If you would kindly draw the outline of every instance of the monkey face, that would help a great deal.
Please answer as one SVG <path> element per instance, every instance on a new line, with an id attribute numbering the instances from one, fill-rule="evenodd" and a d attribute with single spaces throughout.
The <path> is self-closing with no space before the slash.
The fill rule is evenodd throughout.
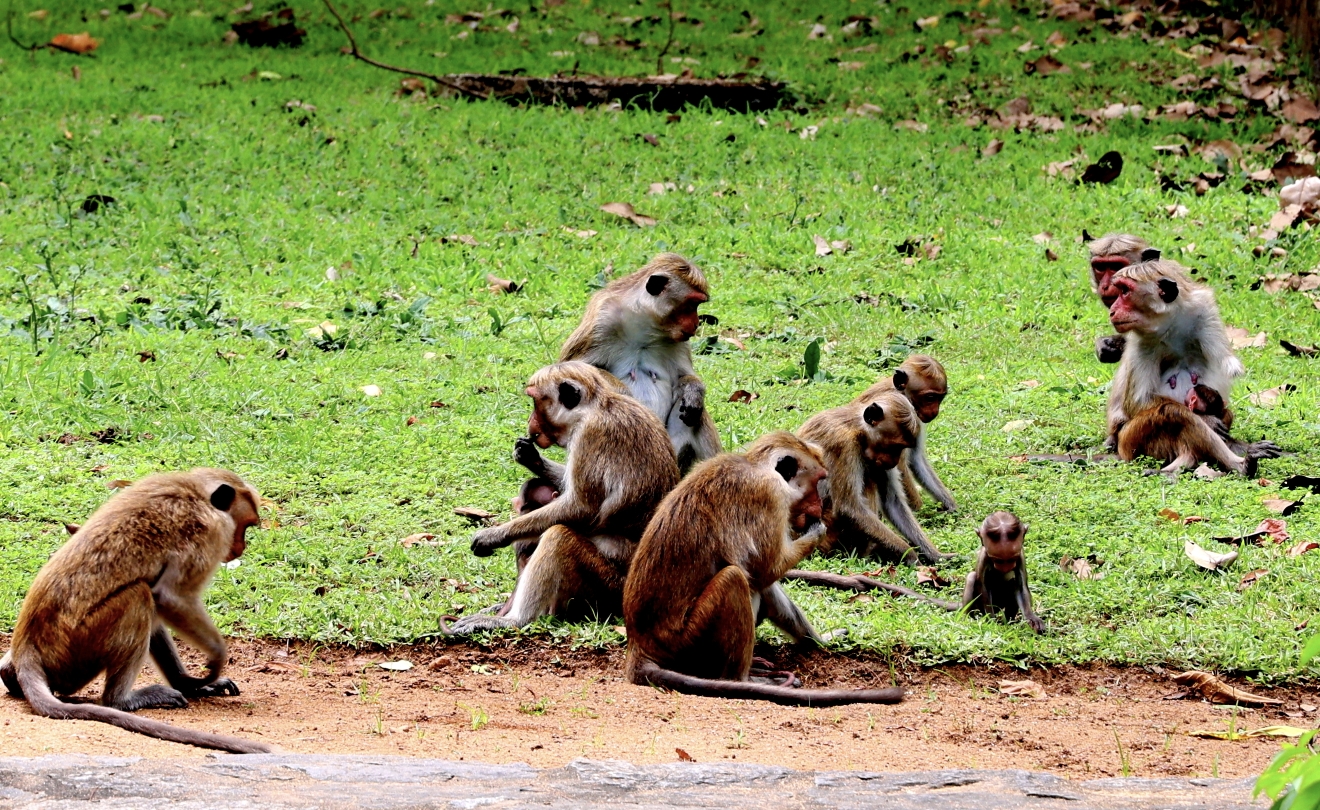
<path id="1" fill-rule="evenodd" d="M 241 556 L 246 548 L 246 541 L 245 534 L 248 527 L 259 526 L 260 521 L 257 498 L 251 490 L 246 488 L 239 491 L 228 511 L 235 524 L 235 529 L 230 549 L 224 562 L 229 562 Z"/>
<path id="2" fill-rule="evenodd" d="M 699 305 L 707 300 L 707 296 L 701 293 L 693 291 L 687 298 L 674 309 L 670 317 L 673 331 L 670 337 L 679 342 L 692 338 L 698 330 L 700 321 L 698 311 Z"/>
<path id="3" fill-rule="evenodd" d="M 948 393 L 943 390 L 927 390 L 922 392 L 910 394 L 910 398 L 918 416 L 922 423 L 929 423 L 938 417 L 942 403 Z"/>
<path id="4" fill-rule="evenodd" d="M 1180 287 L 1175 279 L 1164 277 L 1139 281 L 1120 272 L 1113 281 L 1111 286 L 1118 291 L 1119 296 L 1110 308 L 1110 322 L 1119 333 L 1134 331 L 1141 333 L 1154 333 L 1172 310 L 1182 305 L 1176 303 L 1180 294 Z"/>
<path id="5" fill-rule="evenodd" d="M 584 401 L 588 396 L 587 385 L 582 381 L 558 375 L 546 375 L 543 370 L 533 377 L 533 384 L 528 386 L 525 391 L 533 400 L 533 410 L 528 423 L 528 435 L 539 447 L 544 449 L 556 444 L 564 445 L 573 427 L 580 419 L 585 408 Z M 593 369 L 590 376 L 596 378 L 591 385 L 600 386 L 607 383 Z M 585 369 L 591 369 L 586 364 L 578 362 L 563 365 L 580 366 Z"/>
<path id="6" fill-rule="evenodd" d="M 1130 265 L 1132 261 L 1127 257 L 1122 255 L 1102 255 L 1091 257 L 1091 268 L 1093 287 L 1106 307 L 1111 307 L 1119 294 L 1112 284 L 1113 277 L 1117 272 Z"/>

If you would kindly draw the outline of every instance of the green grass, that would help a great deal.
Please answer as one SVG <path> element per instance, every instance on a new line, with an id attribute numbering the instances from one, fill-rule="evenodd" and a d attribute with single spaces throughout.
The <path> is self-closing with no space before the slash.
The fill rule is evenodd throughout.
<path id="1" fill-rule="evenodd" d="M 341 37 L 320 5 L 295 6 L 310 39 L 303 49 L 259 50 L 221 45 L 229 3 L 172 4 L 173 18 L 134 20 L 59 1 L 43 22 L 18 14 L 14 33 L 25 42 L 85 29 L 105 41 L 93 58 L 0 49 L 0 332 L 0 624 L 10 627 L 30 577 L 64 538 L 61 521 L 82 519 L 108 496 L 104 481 L 199 464 L 231 466 L 277 504 L 237 570 L 221 570 L 208 599 L 226 632 L 359 643 L 403 641 L 434 631 L 442 614 L 489 605 L 514 582 L 511 554 L 478 561 L 466 550 L 471 527 L 451 510 L 469 504 L 505 513 L 520 476 L 508 453 L 526 418 L 525 378 L 554 355 L 604 271 L 630 271 L 659 250 L 679 250 L 703 265 L 713 285 L 709 312 L 746 342 L 697 357 L 715 420 L 729 448 L 845 401 L 876 377 L 880 361 L 922 343 L 949 368 L 952 393 L 930 436 L 935 463 L 963 506 L 955 517 L 927 509 L 919 516 L 941 548 L 964 554 L 946 575 L 965 573 L 983 514 L 1011 508 L 1032 525 L 1026 558 L 1049 635 L 896 601 L 848 602 L 843 593 L 791 588 L 820 629 L 851 627 L 847 645 L 926 663 L 958 661 L 1171 663 L 1295 680 L 1299 624 L 1320 613 L 1320 552 L 1288 559 L 1283 547 L 1249 548 L 1227 576 L 1200 571 L 1182 555 L 1183 540 L 1242 533 L 1269 515 L 1260 500 L 1280 490 L 1248 481 L 1144 478 L 1134 466 L 1057 467 L 1013 463 L 1010 455 L 1098 446 L 1110 369 L 1094 362 L 1091 345 L 1108 324 L 1086 281 L 1080 230 L 1141 232 L 1215 286 L 1228 323 L 1270 333 L 1270 348 L 1240 352 L 1251 373 L 1234 392 L 1243 436 L 1267 436 L 1298 455 L 1261 465 L 1270 480 L 1318 467 L 1316 363 L 1286 357 L 1275 340 L 1315 343 L 1320 316 L 1306 297 L 1249 290 L 1259 273 L 1306 270 L 1320 262 L 1314 231 L 1281 235 L 1286 259 L 1253 259 L 1249 225 L 1264 225 L 1277 203 L 1232 178 L 1203 196 L 1161 192 L 1156 168 L 1185 177 L 1214 168 L 1197 157 L 1159 157 L 1150 147 L 1177 140 L 1258 139 L 1276 123 L 1244 114 L 1236 123 L 1116 120 L 1097 133 L 1074 132 L 1075 108 L 1178 100 L 1163 81 L 1193 68 L 1171 50 L 1051 22 L 996 2 L 981 9 L 1008 32 L 945 63 L 899 57 L 919 43 L 967 42 L 955 18 L 917 34 L 915 17 L 974 7 L 940 2 L 917 9 L 834 1 L 757 9 L 763 36 L 730 38 L 747 23 L 738 4 L 675 2 L 704 25 L 680 24 L 669 55 L 702 77 L 742 70 L 753 55 L 759 72 L 792 82 L 802 106 L 763 116 L 687 109 L 678 123 L 646 110 L 513 109 L 498 103 L 396 99 L 397 78 L 340 55 Z M 518 4 L 518 33 L 478 31 L 461 40 L 443 16 L 469 7 L 442 0 L 401 16 L 366 17 L 372 6 L 347 5 L 364 50 L 379 58 L 435 71 L 566 70 L 635 74 L 654 71 L 663 25 L 624 26 L 618 16 L 663 13 L 656 3 L 576 2 L 540 13 Z M 1054 135 L 970 130 L 963 111 L 1021 96 L 1071 125 Z M 1048 162 L 1122 151 L 1128 167 L 1113 185 L 1087 188 L 1044 174 Z M 1073 42 L 1058 54 L 1073 73 L 1029 77 L 1016 46 L 1059 29 Z M 530 633 L 583 644 L 620 644 L 610 625 L 541 621 Z M 824 339 L 823 382 L 794 386 L 777 381 L 815 338 Z M 1058 570 L 1061 556 L 1101 557 L 1104 580 L 1082 582 Z M 661 223 L 644 230 L 597 210 L 608 201 L 629 201 Z M 879 16 L 878 35 L 843 41 L 838 26 L 855 12 Z M 894 246 L 916 236 L 942 246 L 939 258 L 906 264 Z M 1295 540 L 1317 537 L 1320 514 L 1313 502 L 1287 520 Z M 1248 405 L 1245 394 L 1290 382 L 1299 388 L 1270 410 Z M 632 52 L 577 42 L 582 31 L 645 40 Z M 486 273 L 528 281 L 525 293 L 498 298 L 486 290 Z M 852 241 L 852 252 L 816 258 L 812 235 Z M 121 202 L 90 217 L 75 211 L 94 192 Z M 400 547 L 402 536 L 434 532 L 440 545 Z M 1061 261 L 1048 263 L 1033 236 L 1046 230 Z M 1207 520 L 1187 526 L 1157 516 L 1166 507 Z M 1241 593 L 1239 575 L 1257 567 L 1272 573 Z M 332 342 L 306 332 L 327 319 L 339 327 Z M 871 119 L 844 113 L 864 101 L 884 109 Z M 806 39 L 818 14 L 834 41 Z M 725 401 L 738 388 L 761 395 L 749 405 Z M 1249 169 L 1269 165 L 1276 155 L 1247 152 Z M 647 197 L 653 182 L 675 182 L 677 192 Z M 905 118 L 929 124 L 925 133 L 894 129 Z M 41 326 L 35 352 L 28 325 L 34 306 Z M 994 136 L 1007 142 L 998 156 L 980 156 Z M 1191 209 L 1183 220 L 1164 215 L 1173 202 Z M 1000 427 L 1021 418 L 1035 423 L 1011 434 Z M 113 444 L 88 438 L 113 425 Z M 471 233 L 478 246 L 440 240 Z M 842 570 L 864 562 L 811 562 Z M 865 62 L 849 72 L 829 60 Z"/>

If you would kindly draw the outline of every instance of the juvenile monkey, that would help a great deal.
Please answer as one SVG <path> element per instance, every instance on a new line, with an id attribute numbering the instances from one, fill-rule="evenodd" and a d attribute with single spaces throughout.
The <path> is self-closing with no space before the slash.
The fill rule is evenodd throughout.
<path id="1" fill-rule="evenodd" d="M 12 696 L 26 699 L 35 713 L 48 718 L 99 721 L 160 739 L 239 753 L 269 752 L 270 747 L 256 742 L 188 729 L 129 714 L 143 708 L 182 708 L 190 698 L 240 694 L 233 681 L 219 676 L 226 661 L 226 643 L 201 604 L 201 594 L 221 562 L 237 559 L 245 549 L 245 530 L 259 524 L 257 493 L 235 474 L 226 470 L 199 468 L 189 472 L 151 475 L 131 485 L 97 510 L 39 571 L 21 607 L 8 652 L 0 663 L 0 678 Z M 207 654 L 206 676 L 188 676 L 171 637 L 170 629 Z M 100 704 L 65 702 L 55 695 L 73 695 L 104 671 L 106 677 Z M 148 654 L 169 684 L 132 688 Z"/>
<path id="2" fill-rule="evenodd" d="M 1090 255 L 1090 278 L 1093 291 L 1108 309 L 1119 294 L 1111 285 L 1114 274 L 1125 267 L 1144 261 L 1150 261 L 1160 258 L 1161 252 L 1157 249 L 1151 248 L 1145 240 L 1133 235 L 1112 233 L 1099 238 L 1092 238 L 1083 230 L 1083 238 L 1088 244 Z M 1121 358 L 1125 344 L 1125 336 L 1119 335 L 1097 337 L 1095 349 L 1098 360 L 1102 363 L 1117 363 Z"/>
<path id="3" fill-rule="evenodd" d="M 619 614 L 625 576 L 637 542 L 657 505 L 678 481 L 679 474 L 672 445 L 662 423 L 638 401 L 620 392 L 607 373 L 583 362 L 571 360 L 542 368 L 531 377 L 526 392 L 534 404 L 527 428 L 530 439 L 543 449 L 555 444 L 566 447 L 568 455 L 556 498 L 503 524 L 478 531 L 471 540 L 472 553 L 484 557 L 511 543 L 529 541 L 512 597 L 493 614 L 470 615 L 443 630 L 460 635 L 499 627 L 522 627 L 541 615 Z"/>
<path id="4" fill-rule="evenodd" d="M 945 558 L 923 533 L 907 503 L 898 468 L 904 452 L 916 447 L 922 424 L 908 399 L 896 391 L 878 394 L 871 402 L 857 402 L 815 414 L 797 432 L 798 437 L 821 448 L 829 474 L 827 510 L 830 533 L 821 550 L 828 552 L 837 549 L 867 557 L 885 554 L 911 565 L 916 557 L 932 562 Z M 901 536 L 880 521 L 880 512 L 894 524 Z"/>
<path id="5" fill-rule="evenodd" d="M 1010 621 L 1020 615 L 1037 634 L 1045 632 L 1045 624 L 1033 610 L 1022 547 L 1028 528 L 1012 512 L 998 511 L 988 516 L 977 530 L 981 543 L 973 569 L 966 578 L 962 601 L 958 603 L 935 599 L 900 586 L 877 581 L 862 575 L 845 576 L 826 572 L 794 570 L 787 573 L 784 578 L 848 590 L 881 590 L 927 602 L 950 611 L 966 609 L 971 614 L 990 614 L 1001 613 Z"/>
<path id="6" fill-rule="evenodd" d="M 819 484 L 827 475 L 818 451 L 794 436 L 781 431 L 757 439 L 744 454 L 723 454 L 701 464 L 662 502 L 640 542 L 625 588 L 624 612 L 628 641 L 625 674 L 630 683 L 658 686 L 698 695 L 765 700 L 787 705 L 824 706 L 864 702 L 887 703 L 902 701 L 903 689 L 807 690 L 748 681 L 752 670 L 759 595 L 775 584 L 782 574 L 810 552 L 824 532 Z"/>
<path id="7" fill-rule="evenodd" d="M 927 425 L 938 417 L 941 405 L 947 395 L 948 388 L 945 370 L 936 359 L 924 355 L 911 355 L 896 369 L 891 377 L 881 379 L 852 401 L 854 405 L 872 402 L 881 393 L 898 390 L 909 400 L 921 422 L 915 447 L 905 452 L 898 466 L 908 504 L 914 512 L 923 505 L 918 483 L 934 496 L 944 510 L 955 513 L 956 504 L 952 495 L 933 469 L 926 450 Z"/>
<path id="8" fill-rule="evenodd" d="M 700 269 L 675 253 L 662 253 L 636 272 L 614 281 L 592 296 L 578 326 L 561 347 L 559 362 L 579 360 L 610 372 L 667 427 L 681 471 L 686 472 L 694 463 L 720 453 L 720 442 L 713 422 L 704 405 L 705 387 L 694 371 L 689 342 L 699 327 L 698 307 L 709 299 L 706 279 Z M 521 440 L 515 447 L 515 459 L 535 475 L 557 483 L 562 477 L 560 466 L 544 459 L 530 443 Z"/>
<path id="9" fill-rule="evenodd" d="M 1210 289 L 1193 281 L 1178 263 L 1159 260 L 1131 265 L 1116 273 L 1110 285 L 1118 295 L 1110 308 L 1110 321 L 1121 334 L 1132 334 L 1112 384 L 1108 412 L 1109 434 L 1115 441 L 1119 457 L 1127 462 L 1142 454 L 1167 462 L 1161 472 L 1172 474 L 1203 461 L 1217 463 L 1225 469 L 1254 476 L 1257 458 L 1277 456 L 1279 449 L 1269 441 L 1243 446 L 1244 454 L 1235 453 L 1222 436 L 1184 404 L 1193 386 L 1202 383 L 1226 398 L 1235 379 L 1246 371 L 1234 354 Z"/>

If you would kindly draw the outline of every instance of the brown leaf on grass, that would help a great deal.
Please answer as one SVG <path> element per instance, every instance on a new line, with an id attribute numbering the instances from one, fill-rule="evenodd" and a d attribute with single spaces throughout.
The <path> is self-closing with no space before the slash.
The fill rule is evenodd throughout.
<path id="1" fill-rule="evenodd" d="M 500 278 L 492 274 L 487 274 L 486 279 L 489 288 L 492 292 L 504 294 L 513 294 L 518 292 L 523 289 L 525 281 L 520 283 L 510 280 Z"/>
<path id="2" fill-rule="evenodd" d="M 1246 573 L 1242 576 L 1238 586 L 1239 591 L 1245 590 L 1253 585 L 1270 572 L 1266 569 L 1256 569 Z"/>
<path id="3" fill-rule="evenodd" d="M 1286 529 L 1287 524 L 1286 521 L 1278 518 L 1269 518 L 1261 521 L 1255 529 L 1255 533 L 1262 533 L 1269 536 L 1275 543 L 1283 543 L 1290 539 L 1290 536 Z"/>
<path id="4" fill-rule="evenodd" d="M 430 533 L 415 533 L 403 538 L 398 542 L 405 548 L 410 548 L 419 545 L 439 545 L 434 541 L 435 535 Z"/>
<path id="5" fill-rule="evenodd" d="M 115 479 L 105 483 L 105 486 L 109 489 L 114 490 L 131 486 L 133 482 L 125 479 Z"/>
<path id="6" fill-rule="evenodd" d="M 981 154 L 985 157 L 990 157 L 999 154 L 1002 150 L 1004 143 L 1001 139 L 993 139 L 983 149 Z"/>
<path id="7" fill-rule="evenodd" d="M 675 751 L 680 761 L 687 762 L 696 762 L 695 758 L 683 749 L 675 747 Z"/>
<path id="8" fill-rule="evenodd" d="M 157 357 L 154 350 L 144 350 L 136 353 L 137 356 L 140 363 L 151 362 L 157 362 Z"/>
<path id="9" fill-rule="evenodd" d="M 1280 344 L 1291 356 L 1298 357 L 1313 357 L 1320 353 L 1320 347 L 1313 345 L 1302 346 L 1294 344 L 1286 340 L 1279 340 Z"/>
<path id="10" fill-rule="evenodd" d="M 449 406 L 446 403 L 440 400 L 435 400 L 430 403 L 428 407 L 435 408 L 445 408 Z"/>
<path id="11" fill-rule="evenodd" d="M 1297 557 L 1320 547 L 1320 543 L 1313 541 L 1301 541 L 1287 551 L 1287 556 L 1292 557 Z"/>
<path id="12" fill-rule="evenodd" d="M 1299 221 L 1303 212 L 1303 206 L 1294 204 L 1286 206 L 1272 216 L 1267 226 L 1269 230 L 1280 232 L 1284 231 L 1290 228 Z"/>
<path id="13" fill-rule="evenodd" d="M 1121 174 L 1123 166 L 1123 159 L 1120 153 L 1116 151 L 1110 151 L 1101 156 L 1095 163 L 1087 166 L 1081 177 L 1082 182 L 1091 183 L 1108 184 L 1117 179 Z"/>
<path id="14" fill-rule="evenodd" d="M 1073 168 L 1078 159 L 1072 159 L 1067 161 L 1051 162 L 1044 169 L 1049 176 L 1053 177 L 1062 174 L 1066 177 L 1071 177 L 1073 172 Z"/>
<path id="15" fill-rule="evenodd" d="M 101 42 L 90 36 L 88 31 L 76 34 L 56 34 L 49 43 L 49 47 L 69 53 L 80 55 L 94 51 Z"/>
<path id="16" fill-rule="evenodd" d="M 441 244 L 452 243 L 458 243 L 474 247 L 479 245 L 476 239 L 471 234 L 454 234 L 440 238 Z"/>
<path id="17" fill-rule="evenodd" d="M 1179 204 L 1173 204 L 1165 206 L 1165 211 L 1168 217 L 1173 219 L 1184 218 L 1188 215 L 1189 210 L 1185 205 Z"/>
<path id="18" fill-rule="evenodd" d="M 1060 567 L 1064 572 L 1073 574 L 1078 580 L 1099 580 L 1104 578 L 1104 574 L 1094 570 L 1103 565 L 1103 561 L 1094 555 L 1089 555 L 1081 558 L 1063 557 L 1060 562 Z"/>
<path id="19" fill-rule="evenodd" d="M 942 246 L 932 243 L 928 243 L 923 246 L 923 250 L 928 260 L 934 260 L 938 258 L 942 251 Z"/>
<path id="20" fill-rule="evenodd" d="M 405 422 L 406 426 L 410 427 L 420 423 L 422 421 L 416 416 L 409 416 Z"/>
<path id="21" fill-rule="evenodd" d="M 1245 329 L 1237 327 L 1228 327 L 1227 332 L 1233 349 L 1256 348 L 1264 348 L 1267 344 L 1267 335 L 1263 330 L 1253 335 Z"/>
<path id="22" fill-rule="evenodd" d="M 1045 40 L 1046 44 L 1055 47 L 1064 47 L 1067 43 L 1066 37 L 1059 31 L 1057 30 L 1051 33 Z"/>
<path id="23" fill-rule="evenodd" d="M 659 146 L 658 135 L 653 133 L 644 133 L 639 136 L 647 143 L 653 146 Z"/>
<path id="24" fill-rule="evenodd" d="M 1295 96 L 1292 100 L 1284 104 L 1280 109 L 1281 115 L 1294 123 L 1300 124 L 1315 120 L 1320 120 L 1320 108 L 1310 100 L 1301 96 Z"/>
<path id="25" fill-rule="evenodd" d="M 1289 384 L 1285 384 L 1256 393 L 1251 394 L 1247 397 L 1251 403 L 1260 407 L 1270 408 L 1277 404 L 1278 400 L 1286 393 L 1290 393 L 1296 390 L 1296 386 Z"/>
<path id="26" fill-rule="evenodd" d="M 1173 676 L 1174 681 L 1183 686 L 1196 691 L 1212 703 L 1221 704 L 1265 705 L 1282 704 L 1282 700 L 1259 696 L 1238 689 L 1226 683 L 1213 674 L 1202 671 L 1189 671 Z"/>
<path id="27" fill-rule="evenodd" d="M 1069 68 L 1050 54 L 1045 54 L 1036 60 L 1024 63 L 1024 72 L 1027 74 L 1036 74 L 1043 77 L 1058 73 L 1067 73 L 1071 72 Z"/>
<path id="28" fill-rule="evenodd" d="M 916 584 L 919 586 L 927 585 L 937 588 L 945 587 L 949 585 L 949 581 L 943 578 L 935 568 L 927 566 L 917 568 L 917 579 Z"/>
<path id="29" fill-rule="evenodd" d="M 1288 516 L 1296 512 L 1300 507 L 1303 502 L 1277 498 L 1269 498 L 1263 500 L 1263 504 L 1267 510 L 1281 515 Z"/>
<path id="30" fill-rule="evenodd" d="M 1216 571 L 1229 567 L 1238 557 L 1238 552 L 1219 553 L 1208 551 L 1189 539 L 1184 542 L 1184 552 L 1195 564 L 1207 570 Z"/>
<path id="31" fill-rule="evenodd" d="M 1047 694 L 1040 684 L 1032 680 L 1001 680 L 998 685 L 1000 693 L 1005 696 L 1022 697 L 1039 700 L 1044 700 L 1048 698 Z"/>
<path id="32" fill-rule="evenodd" d="M 812 240 L 815 246 L 815 255 L 819 257 L 827 256 L 833 254 L 833 249 L 828 241 L 819 235 L 813 235 Z"/>
<path id="33" fill-rule="evenodd" d="M 636 225 L 644 227 L 654 226 L 658 224 L 654 218 L 636 212 L 630 203 L 622 202 L 616 202 L 600 205 L 600 210 L 631 221 Z"/>
<path id="34" fill-rule="evenodd" d="M 1231 140 L 1221 139 L 1206 143 L 1195 151 L 1207 161 L 1219 165 L 1224 165 L 1240 159 L 1242 155 L 1241 147 Z"/>
<path id="35" fill-rule="evenodd" d="M 1170 508 L 1165 508 L 1160 510 L 1157 514 L 1161 517 L 1173 522 L 1177 522 L 1181 520 L 1180 514 Z"/>
<path id="36" fill-rule="evenodd" d="M 742 403 L 749 403 L 759 398 L 758 394 L 741 389 L 738 389 L 732 393 L 728 399 L 729 402 Z"/>
<path id="37" fill-rule="evenodd" d="M 1285 208 L 1291 205 L 1296 205 L 1306 207 L 1313 207 L 1320 203 L 1320 177 L 1302 177 L 1279 190 L 1280 205 Z"/>
<path id="38" fill-rule="evenodd" d="M 1051 262 L 1055 262 L 1059 260 L 1059 255 L 1049 248 L 1046 248 L 1045 253 L 1045 257 L 1047 261 Z"/>
<path id="39" fill-rule="evenodd" d="M 454 514 L 474 522 L 491 522 L 497 515 L 478 507 L 458 507 L 453 510 Z"/>
<path id="40" fill-rule="evenodd" d="M 1201 516 L 1194 515 L 1190 516 L 1184 517 L 1182 521 L 1184 525 L 1189 525 L 1204 522 L 1205 518 Z"/>

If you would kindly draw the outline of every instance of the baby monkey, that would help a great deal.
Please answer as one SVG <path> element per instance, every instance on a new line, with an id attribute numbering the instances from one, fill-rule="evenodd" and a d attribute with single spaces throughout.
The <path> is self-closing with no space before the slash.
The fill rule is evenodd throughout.
<path id="1" fill-rule="evenodd" d="M 950 611 L 964 610 L 973 614 L 1001 614 L 1008 620 L 1020 617 L 1037 633 L 1045 633 L 1045 622 L 1034 612 L 1022 549 L 1028 527 L 1009 511 L 996 511 L 985 518 L 977 532 L 982 544 L 973 569 L 967 576 L 962 601 L 958 603 L 936 599 L 900 586 L 877 581 L 862 575 L 847 576 L 818 571 L 792 570 L 782 578 L 854 591 L 879 590 L 920 600 Z"/>

